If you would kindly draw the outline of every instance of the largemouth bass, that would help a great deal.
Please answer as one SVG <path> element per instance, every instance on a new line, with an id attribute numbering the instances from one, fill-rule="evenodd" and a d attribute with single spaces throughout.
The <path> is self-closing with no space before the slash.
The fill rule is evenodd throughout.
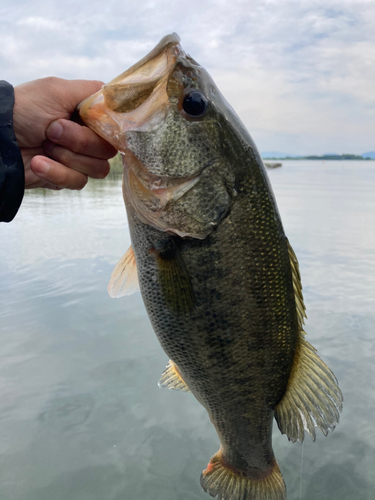
<path id="1" fill-rule="evenodd" d="M 150 319 L 157 336 L 170 361 L 159 382 L 160 386 L 192 393 L 207 411 L 220 439 L 221 446 L 201 475 L 201 484 L 206 492 L 223 500 L 285 500 L 286 488 L 272 448 L 272 425 L 275 417 L 280 430 L 292 441 L 303 441 L 306 430 L 315 441 L 315 428 L 319 427 L 325 435 L 336 426 L 342 406 L 342 396 L 335 377 L 306 340 L 303 328 L 305 313 L 298 263 L 286 236 L 262 160 L 252 139 L 207 72 L 180 47 L 178 35 L 173 34 L 166 37 L 144 58 L 80 105 L 80 113 L 84 122 L 119 150 L 124 161 L 123 192 L 129 223 L 132 245 L 115 268 L 109 287 L 112 297 L 130 293 L 139 287 Z"/>

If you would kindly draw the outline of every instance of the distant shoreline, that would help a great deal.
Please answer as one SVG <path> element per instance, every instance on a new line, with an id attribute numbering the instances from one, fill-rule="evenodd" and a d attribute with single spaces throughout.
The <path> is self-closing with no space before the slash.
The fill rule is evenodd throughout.
<path id="1" fill-rule="evenodd" d="M 280 161 L 285 160 L 321 160 L 333 161 L 337 160 L 342 161 L 342 160 L 357 161 L 374 161 L 375 159 L 366 157 L 367 158 L 357 155 L 352 155 L 346 154 L 348 155 L 331 155 L 315 156 L 281 157 L 264 157 L 263 160 L 272 161 L 276 160 Z"/>

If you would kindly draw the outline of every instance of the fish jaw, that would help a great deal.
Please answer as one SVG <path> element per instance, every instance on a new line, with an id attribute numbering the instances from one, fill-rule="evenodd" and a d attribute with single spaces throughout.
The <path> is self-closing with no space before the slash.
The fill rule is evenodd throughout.
<path id="1" fill-rule="evenodd" d="M 165 36 L 152 51 L 137 63 L 107 84 L 103 86 L 101 90 L 84 100 L 78 107 L 80 115 L 85 124 L 110 143 L 119 151 L 125 153 L 126 147 L 126 132 L 133 130 L 149 130 L 155 127 L 165 118 L 169 105 L 168 95 L 166 89 L 169 76 L 175 65 L 178 57 L 186 55 L 179 44 L 180 39 L 176 33 Z"/>

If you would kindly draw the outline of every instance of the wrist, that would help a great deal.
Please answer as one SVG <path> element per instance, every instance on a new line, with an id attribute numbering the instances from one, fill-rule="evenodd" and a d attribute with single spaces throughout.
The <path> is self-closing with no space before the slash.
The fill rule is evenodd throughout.
<path id="1" fill-rule="evenodd" d="M 23 85 L 19 85 L 14 88 L 14 94 L 13 123 L 14 132 L 19 146 L 21 148 L 33 147 L 34 145 L 31 137 L 35 135 L 36 129 L 38 126 L 32 118 L 32 112 L 30 112 L 30 98 L 28 103 L 27 100 L 27 92 L 23 89 Z"/>

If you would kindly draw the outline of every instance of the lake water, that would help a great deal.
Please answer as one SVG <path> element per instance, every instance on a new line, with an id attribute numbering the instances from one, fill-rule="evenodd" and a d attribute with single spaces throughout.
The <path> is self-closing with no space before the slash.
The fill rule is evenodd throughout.
<path id="1" fill-rule="evenodd" d="M 11 224 L 0 224 L 0 498 L 6 500 L 206 500 L 211 498 L 200 489 L 199 475 L 218 448 L 218 439 L 205 411 L 190 394 L 158 389 L 157 382 L 167 362 L 149 323 L 139 293 L 118 300 L 110 299 L 106 290 L 113 267 L 130 244 L 119 180 L 93 181 L 81 192 L 28 192 L 18 215 Z M 292 444 L 274 428 L 274 449 L 288 488 L 288 500 L 373 500 L 375 496 L 375 294 L 375 162 L 354 162 L 285 161 L 282 168 L 268 171 L 288 237 L 299 259 L 308 318 L 306 326 L 308 338 L 338 377 L 345 400 L 341 421 L 335 431 L 325 438 L 319 430 L 315 444 L 307 435 L 304 445 Z"/>

